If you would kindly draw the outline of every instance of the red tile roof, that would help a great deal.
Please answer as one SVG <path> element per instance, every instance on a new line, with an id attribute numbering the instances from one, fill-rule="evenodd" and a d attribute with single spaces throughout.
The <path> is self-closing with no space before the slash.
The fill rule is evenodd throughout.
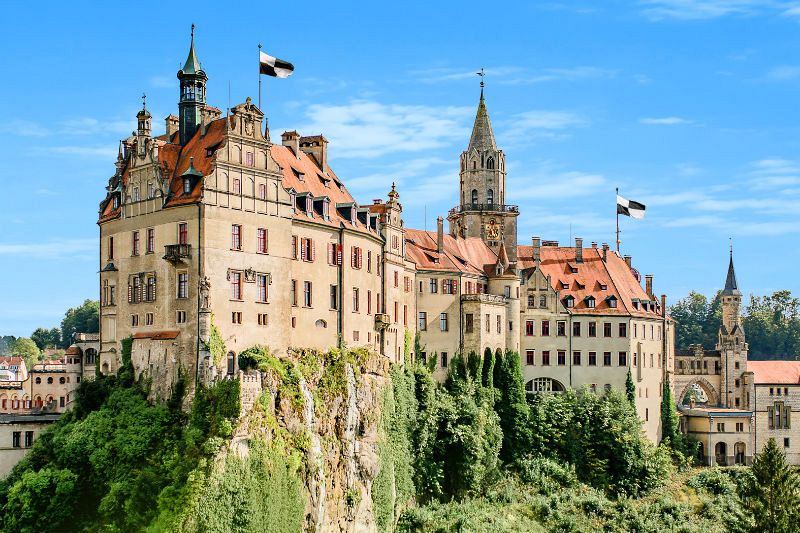
<path id="1" fill-rule="evenodd" d="M 437 249 L 437 232 L 411 229 L 406 229 L 405 235 L 407 256 L 416 264 L 417 269 L 450 272 L 457 272 L 481 275 L 485 275 L 487 268 L 493 268 L 497 261 L 497 255 L 479 238 L 457 238 L 445 233 L 443 237 L 443 254 L 438 254 Z"/>
<path id="2" fill-rule="evenodd" d="M 169 340 L 174 339 L 178 337 L 180 333 L 179 331 L 163 331 L 143 332 L 137 333 L 132 336 L 133 339 L 141 339 L 164 340 Z"/>
<path id="3" fill-rule="evenodd" d="M 747 365 L 748 371 L 753 371 L 756 384 L 800 384 L 800 361 L 772 360 L 748 360 Z"/>
<path id="4" fill-rule="evenodd" d="M 72 345 L 66 349 L 65 354 L 66 355 L 81 355 L 82 352 L 80 348 L 74 345 Z"/>
<path id="5" fill-rule="evenodd" d="M 560 292 L 561 299 L 571 294 L 576 300 L 572 311 L 589 314 L 614 314 L 653 317 L 661 314 L 652 306 L 645 312 L 641 304 L 638 310 L 634 308 L 633 299 L 652 301 L 646 293 L 624 260 L 611 250 L 607 253 L 607 262 L 602 259 L 603 251 L 598 248 L 583 248 L 583 263 L 576 262 L 576 249 L 572 247 L 540 246 L 540 267 L 543 274 L 550 277 L 552 288 Z M 518 246 L 518 265 L 520 269 L 528 269 L 534 267 L 532 246 Z M 612 296 L 617 299 L 617 307 L 612 309 L 606 299 Z M 585 299 L 590 296 L 595 298 L 595 308 L 590 308 Z M 562 288 L 562 283 L 566 283 L 567 288 Z M 572 269 L 578 270 L 573 274 Z"/>
<path id="6" fill-rule="evenodd" d="M 15 365 L 19 366 L 23 362 L 24 362 L 22 357 L 14 356 L 0 356 L 0 364 Z"/>

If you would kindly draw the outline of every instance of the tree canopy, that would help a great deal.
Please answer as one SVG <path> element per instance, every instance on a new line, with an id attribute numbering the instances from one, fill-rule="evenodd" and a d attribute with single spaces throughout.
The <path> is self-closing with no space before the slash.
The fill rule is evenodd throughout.
<path id="1" fill-rule="evenodd" d="M 71 344 L 75 333 L 95 333 L 99 332 L 99 301 L 86 299 L 79 307 L 69 309 L 61 323 L 61 346 L 66 348 Z"/>

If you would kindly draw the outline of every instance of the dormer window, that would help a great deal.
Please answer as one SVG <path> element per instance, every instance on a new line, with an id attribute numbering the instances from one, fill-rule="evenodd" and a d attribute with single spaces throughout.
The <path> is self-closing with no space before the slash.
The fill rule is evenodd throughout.
<path id="1" fill-rule="evenodd" d="M 574 306 L 575 300 L 573 296 L 571 295 L 567 295 L 563 300 L 565 307 L 569 308 L 573 308 Z"/>
<path id="2" fill-rule="evenodd" d="M 325 220 L 329 220 L 329 199 L 325 198 L 322 203 L 322 215 Z"/>
<path id="3" fill-rule="evenodd" d="M 607 288 L 608 288 L 606 284 L 601 283 L 600 286 L 600 290 L 604 290 L 603 291 L 607 290 Z"/>
<path id="4" fill-rule="evenodd" d="M 113 200 L 113 207 L 114 209 L 118 209 L 119 207 L 119 195 L 114 195 Z"/>
<path id="5" fill-rule="evenodd" d="M 312 214 L 313 208 L 312 207 L 313 203 L 312 199 L 309 194 L 309 196 L 306 196 L 305 201 L 305 207 L 306 215 L 310 217 L 313 217 L 313 212 Z"/>
<path id="6" fill-rule="evenodd" d="M 183 194 L 188 195 L 191 191 L 191 181 L 189 177 L 183 179 Z"/>
<path id="7" fill-rule="evenodd" d="M 609 308 L 617 308 L 617 298 L 613 295 L 606 298 L 606 302 L 607 302 Z"/>
<path id="8" fill-rule="evenodd" d="M 295 173 L 297 177 L 300 182 L 304 182 L 305 180 L 305 175 L 304 173 L 295 171 Z"/>
<path id="9" fill-rule="evenodd" d="M 584 300 L 588 308 L 595 308 L 596 301 L 594 297 L 592 296 L 587 296 Z"/>
<path id="10" fill-rule="evenodd" d="M 569 284 L 566 282 L 561 282 L 560 285 L 561 285 L 561 289 L 567 289 L 569 288 Z"/>
<path id="11" fill-rule="evenodd" d="M 639 300 L 635 299 L 634 298 L 633 303 L 632 301 L 634 309 L 638 310 L 639 308 Z"/>

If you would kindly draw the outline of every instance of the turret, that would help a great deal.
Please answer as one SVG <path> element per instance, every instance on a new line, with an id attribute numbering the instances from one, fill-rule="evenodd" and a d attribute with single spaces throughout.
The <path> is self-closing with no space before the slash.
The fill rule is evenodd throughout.
<path id="1" fill-rule="evenodd" d="M 723 326 L 728 334 L 733 333 L 736 327 L 741 328 L 740 312 L 742 295 L 738 287 L 732 256 L 732 247 L 731 247 L 729 263 L 725 286 L 721 294 L 722 302 Z"/>
<path id="2" fill-rule="evenodd" d="M 205 87 L 208 78 L 195 54 L 194 45 L 194 24 L 192 26 L 190 50 L 184 66 L 177 74 L 180 84 L 179 119 L 180 144 L 184 145 L 192 138 L 202 121 L 201 111 L 206 102 Z"/>

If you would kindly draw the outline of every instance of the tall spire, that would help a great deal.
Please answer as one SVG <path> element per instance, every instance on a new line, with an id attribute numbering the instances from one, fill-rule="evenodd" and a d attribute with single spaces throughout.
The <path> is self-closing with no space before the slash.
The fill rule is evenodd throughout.
<path id="1" fill-rule="evenodd" d="M 483 69 L 477 73 L 481 78 L 480 86 L 481 88 L 479 104 L 468 149 L 469 150 L 474 148 L 479 151 L 490 150 L 497 150 L 496 144 L 484 98 L 484 81 L 485 73 Z"/>
<path id="2" fill-rule="evenodd" d="M 182 70 L 184 74 L 190 74 L 194 75 L 202 71 L 202 67 L 195 53 L 194 46 L 194 34 L 195 26 L 196 25 L 192 24 L 191 29 L 191 39 L 190 50 L 186 61 L 184 65 Z"/>
<path id="3" fill-rule="evenodd" d="M 732 253 L 733 255 L 733 249 L 731 243 L 729 265 L 724 289 L 722 293 L 724 295 L 739 295 L 741 294 L 738 288 L 738 284 L 736 278 L 734 267 Z"/>

